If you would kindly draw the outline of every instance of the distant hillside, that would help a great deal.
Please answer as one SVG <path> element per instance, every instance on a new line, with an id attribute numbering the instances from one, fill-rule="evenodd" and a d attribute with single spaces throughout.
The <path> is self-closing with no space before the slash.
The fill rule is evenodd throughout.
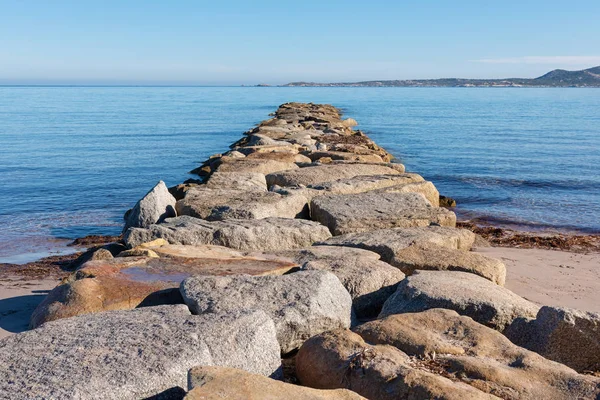
<path id="1" fill-rule="evenodd" d="M 329 83 L 297 82 L 289 83 L 283 86 L 291 87 L 306 86 L 333 87 L 342 87 L 346 86 L 351 87 L 600 87 L 600 66 L 578 71 L 570 71 L 558 69 L 551 71 L 544 75 L 534 79 L 520 78 L 494 79 L 467 79 L 453 78 L 418 80 L 393 80 L 369 81 L 350 83 Z"/>

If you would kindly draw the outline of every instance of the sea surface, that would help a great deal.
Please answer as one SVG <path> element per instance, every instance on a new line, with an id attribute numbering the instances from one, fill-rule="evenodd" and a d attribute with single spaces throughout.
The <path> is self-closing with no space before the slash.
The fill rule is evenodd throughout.
<path id="1" fill-rule="evenodd" d="M 461 218 L 479 218 L 500 225 L 532 230 L 555 230 L 600 233 L 600 89 L 440 88 L 295 88 L 217 87 L 0 87 L 0 262 L 27 262 L 52 253 L 66 252 L 69 239 L 91 234 L 120 234 L 123 214 L 160 179 L 172 186 L 194 176 L 187 173 L 211 154 L 222 152 L 245 131 L 262 120 L 280 104 L 289 101 L 330 103 L 342 108 L 346 116 L 355 118 L 365 132 L 412 170 L 434 182 L 442 194 L 456 198 Z"/>

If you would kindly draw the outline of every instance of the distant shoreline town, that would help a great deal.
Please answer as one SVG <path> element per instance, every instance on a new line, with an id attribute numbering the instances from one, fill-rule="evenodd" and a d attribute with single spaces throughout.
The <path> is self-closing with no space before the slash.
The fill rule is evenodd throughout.
<path id="1" fill-rule="evenodd" d="M 546 74 L 536 78 L 478 79 L 447 78 L 437 79 L 403 80 L 382 80 L 366 81 L 350 83 L 327 83 L 305 82 L 293 82 L 280 86 L 287 87 L 581 87 L 600 88 L 600 66 L 578 71 L 570 71 L 558 69 L 551 71 Z M 270 86 L 262 84 L 256 86 Z"/>

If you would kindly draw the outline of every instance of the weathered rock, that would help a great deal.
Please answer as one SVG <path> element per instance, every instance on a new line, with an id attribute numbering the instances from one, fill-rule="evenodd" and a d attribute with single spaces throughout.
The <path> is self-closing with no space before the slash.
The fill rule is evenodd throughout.
<path id="1" fill-rule="evenodd" d="M 149 397 L 174 388 L 185 388 L 188 369 L 200 365 L 215 365 L 237 368 L 268 376 L 279 376 L 281 363 L 273 322 L 263 311 L 224 315 L 192 316 L 185 305 L 174 305 L 123 311 L 114 311 L 70 318 L 48 323 L 37 329 L 0 339 L 0 396 L 11 400 L 48 398 L 59 399 L 137 399 Z"/>
<path id="2" fill-rule="evenodd" d="M 205 221 L 200 219 L 186 216 L 169 219 L 161 224 L 151 226 L 147 229 L 133 228 L 127 231 L 124 237 L 125 243 L 130 247 L 134 247 L 140 244 L 158 238 L 162 238 L 173 244 L 195 245 L 200 244 L 208 244 L 219 245 L 235 249 L 253 251 L 270 251 L 300 248 L 309 246 L 316 242 L 325 240 L 331 236 L 329 230 L 324 226 L 312 221 L 297 219 L 271 218 L 252 220 Z"/>
<path id="3" fill-rule="evenodd" d="M 326 194 L 352 194 L 365 192 L 394 186 L 422 182 L 423 178 L 419 175 L 410 173 L 404 173 L 395 175 L 361 175 L 350 178 L 334 180 L 317 184 L 309 185 L 308 188 L 314 189 L 322 191 Z"/>
<path id="4" fill-rule="evenodd" d="M 378 254 L 365 250 L 347 247 L 325 246 L 313 246 L 305 249 L 288 251 L 277 253 L 291 258 L 306 270 L 326 270 L 336 275 L 352 297 L 354 309 L 358 318 L 373 317 L 379 313 L 383 304 L 395 291 L 397 285 L 405 276 L 400 270 L 380 260 Z"/>
<path id="5" fill-rule="evenodd" d="M 303 154 L 310 158 L 311 161 L 317 161 L 323 158 L 328 158 L 332 160 L 344 160 L 357 161 L 363 163 L 383 163 L 384 161 L 379 155 L 375 154 L 356 154 L 351 152 L 331 151 L 317 151 L 315 152 L 306 152 Z"/>
<path id="6" fill-rule="evenodd" d="M 175 209 L 175 199 L 170 193 L 164 182 L 161 181 L 141 199 L 136 204 L 128 213 L 126 218 L 124 231 L 131 227 L 146 228 L 153 224 L 162 222 L 164 219 L 176 216 Z"/>
<path id="7" fill-rule="evenodd" d="M 506 268 L 503 261 L 476 253 L 452 249 L 435 245 L 421 246 L 411 246 L 396 253 L 394 259 L 394 265 L 408 275 L 412 274 L 417 270 L 444 270 L 469 272 L 483 277 L 503 287 L 506 279 Z"/>
<path id="8" fill-rule="evenodd" d="M 178 215 L 187 215 L 212 221 L 232 219 L 259 219 L 271 217 L 292 218 L 299 218 L 308 214 L 307 198 L 299 194 L 291 194 L 287 195 L 278 193 L 259 190 L 210 189 L 205 187 L 197 187 L 188 191 L 185 197 L 176 203 L 176 208 Z"/>
<path id="9" fill-rule="evenodd" d="M 170 194 L 176 199 L 174 200 L 179 200 L 183 198 L 188 190 L 193 187 L 195 187 L 199 185 L 198 183 L 184 183 L 168 188 Z"/>
<path id="10" fill-rule="evenodd" d="M 600 313 L 586 312 L 572 309 L 544 306 L 539 311 L 535 320 L 528 324 L 526 335 L 521 334 L 519 339 L 513 331 L 507 336 L 517 344 L 530 349 L 550 359 L 564 364 L 580 372 L 600 372 Z M 524 336 L 529 340 L 523 340 Z"/>
<path id="11" fill-rule="evenodd" d="M 264 175 L 281 171 L 297 169 L 300 168 L 294 163 L 267 159 L 247 158 L 249 157 L 241 158 L 227 158 L 223 157 L 220 165 L 215 170 L 219 172 L 231 172 L 235 173 L 244 172 L 248 173 L 251 172 L 265 174 Z"/>
<path id="12" fill-rule="evenodd" d="M 34 328 L 46 322 L 78 315 L 114 310 L 132 309 L 136 307 L 183 303 L 179 290 L 180 282 L 191 275 L 227 275 L 238 274 L 261 275 L 282 275 L 298 265 L 291 260 L 261 253 L 246 253 L 219 246 L 191 246 L 167 245 L 147 248 L 145 250 L 153 252 L 156 258 L 142 257 L 117 258 L 113 260 L 88 262 L 47 295 L 34 311 L 29 325 Z"/>
<path id="13" fill-rule="evenodd" d="M 399 284 L 397 290 L 385 303 L 379 316 L 380 318 L 393 314 L 419 312 L 434 308 L 444 308 L 454 310 L 460 314 L 468 316 L 480 323 L 498 330 L 502 331 L 518 317 L 535 317 L 539 307 L 504 288 L 474 274 L 456 271 L 417 271 L 412 275 L 408 277 Z"/>
<path id="14" fill-rule="evenodd" d="M 355 119 L 351 118 L 348 118 L 342 121 L 343 125 L 350 127 L 353 127 L 358 125 L 358 123 Z"/>
<path id="15" fill-rule="evenodd" d="M 211 189 L 247 190 L 258 191 L 267 191 L 266 179 L 264 174 L 253 172 L 214 172 L 207 181 L 205 187 Z"/>
<path id="16" fill-rule="evenodd" d="M 376 164 L 329 164 L 327 165 L 320 165 L 297 169 L 298 170 L 277 172 L 271 173 L 266 176 L 268 186 L 277 185 L 284 186 L 312 185 L 363 175 L 396 175 L 402 173 L 394 169 L 389 166 Z"/>
<path id="17" fill-rule="evenodd" d="M 108 260 L 114 258 L 112 254 L 109 250 L 102 248 L 99 249 L 94 251 L 91 256 L 90 260 Z"/>
<path id="18" fill-rule="evenodd" d="M 264 276 L 260 277 L 240 276 L 219 277 L 215 276 L 194 276 L 183 281 L 181 285 L 181 293 L 186 303 L 194 314 L 217 313 L 244 310 L 259 309 L 264 311 L 273 318 L 277 331 L 277 336 L 283 353 L 287 353 L 297 348 L 309 337 L 327 330 L 351 326 L 352 299 L 335 275 L 324 271 L 302 271 L 277 277 Z"/>
<path id="19" fill-rule="evenodd" d="M 437 399 L 442 400 L 499 399 L 461 382 L 456 382 L 428 371 L 427 362 L 415 358 L 411 358 L 393 346 L 369 345 L 358 335 L 348 330 L 336 330 L 317 335 L 306 341 L 300 349 L 296 358 L 296 374 L 302 385 L 320 389 L 347 388 L 369 399 L 390 400 L 404 399 L 409 400 L 422 400 Z"/>
<path id="20" fill-rule="evenodd" d="M 431 182 L 427 181 L 417 182 L 394 186 L 391 186 L 381 190 L 385 192 L 396 193 L 419 193 L 423 195 L 429 202 L 433 207 L 439 207 L 439 193 L 436 187 Z"/>
<path id="21" fill-rule="evenodd" d="M 456 207 L 457 203 L 456 202 L 453 198 L 441 195 L 439 197 L 439 206 L 444 207 Z"/>
<path id="22" fill-rule="evenodd" d="M 371 231 L 380 229 L 393 228 L 425 227 L 433 223 L 449 227 L 454 227 L 456 223 L 456 217 L 454 213 L 443 208 L 433 208 L 423 195 L 416 193 L 381 193 L 365 192 L 365 193 L 316 197 L 311 200 L 310 207 L 311 218 L 327 226 L 334 235 Z"/>
<path id="23" fill-rule="evenodd" d="M 423 312 L 394 315 L 358 326 L 355 330 L 367 343 L 378 345 L 391 345 L 411 356 L 428 359 L 432 370 L 444 371 L 453 380 L 459 380 L 478 389 L 505 399 L 592 399 L 600 395 L 600 379 L 580 375 L 563 365 L 546 359 L 535 353 L 516 346 L 500 333 L 492 329 L 479 324 L 468 317 L 460 316 L 454 311 L 442 309 L 434 309 Z M 582 347 L 575 349 L 577 353 L 581 353 Z"/>
<path id="24" fill-rule="evenodd" d="M 242 370 L 223 367 L 203 366 L 194 368 L 189 371 L 188 383 L 190 391 L 184 399 L 189 400 L 220 400 L 224 399 L 257 400 L 273 400 L 285 398 L 297 400 L 367 400 L 361 396 L 346 389 L 328 390 L 321 390 L 308 388 L 279 381 L 257 374 L 252 374 Z"/>
<path id="25" fill-rule="evenodd" d="M 419 245 L 424 246 L 437 245 L 452 249 L 469 250 L 473 244 L 475 238 L 475 234 L 468 230 L 435 226 L 427 226 L 429 227 L 384 229 L 375 231 L 344 235 L 331 238 L 325 242 L 318 244 L 337 246 L 341 246 L 361 248 L 375 252 L 381 256 L 382 260 L 394 265 L 400 265 L 395 259 L 396 254 L 400 251 L 412 245 Z"/>

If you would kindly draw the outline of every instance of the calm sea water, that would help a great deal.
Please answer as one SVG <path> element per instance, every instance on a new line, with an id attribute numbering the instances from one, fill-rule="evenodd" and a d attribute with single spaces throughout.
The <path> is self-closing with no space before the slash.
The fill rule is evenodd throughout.
<path id="1" fill-rule="evenodd" d="M 124 212 L 161 178 L 170 186 L 191 177 L 186 173 L 211 154 L 223 151 L 248 128 L 266 118 L 279 104 L 289 101 L 330 103 L 342 108 L 346 115 L 358 120 L 362 129 L 402 161 L 409 171 L 415 171 L 434 182 L 442 194 L 454 197 L 459 202 L 458 213 L 465 217 L 483 217 L 502 225 L 524 225 L 529 228 L 600 232 L 600 91 L 591 89 L 338 88 L 73 87 L 0 87 L 0 262 L 25 262 L 53 252 L 64 251 L 68 239 L 90 234 L 119 234 Z"/>

